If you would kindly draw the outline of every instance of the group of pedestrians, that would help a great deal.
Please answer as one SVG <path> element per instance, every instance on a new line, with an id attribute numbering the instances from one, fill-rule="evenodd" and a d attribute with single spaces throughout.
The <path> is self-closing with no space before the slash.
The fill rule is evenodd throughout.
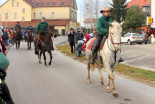
<path id="1" fill-rule="evenodd" d="M 81 57 L 81 56 L 85 55 L 86 45 L 86 44 L 89 40 L 90 39 L 97 36 L 97 34 L 96 29 L 93 30 L 93 34 L 91 37 L 86 31 L 83 35 L 82 28 L 81 30 L 77 30 L 77 31 L 76 33 L 72 27 L 66 34 L 68 37 L 68 41 L 70 45 L 71 49 L 71 53 L 74 53 L 74 51 L 77 57 Z"/>

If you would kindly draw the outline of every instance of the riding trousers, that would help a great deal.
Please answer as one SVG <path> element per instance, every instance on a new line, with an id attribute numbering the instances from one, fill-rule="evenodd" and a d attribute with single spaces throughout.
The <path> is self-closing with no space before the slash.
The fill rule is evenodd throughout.
<path id="1" fill-rule="evenodd" d="M 96 41 L 92 49 L 92 56 L 94 57 L 96 56 L 94 56 L 100 47 L 100 45 L 103 39 L 105 39 L 105 36 L 98 35 L 96 38 Z"/>

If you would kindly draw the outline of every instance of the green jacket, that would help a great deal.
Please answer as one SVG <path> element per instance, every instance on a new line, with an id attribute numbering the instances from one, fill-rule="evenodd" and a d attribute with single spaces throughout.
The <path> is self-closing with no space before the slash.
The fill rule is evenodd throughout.
<path id="1" fill-rule="evenodd" d="M 19 30 L 21 30 L 21 26 L 18 24 L 16 24 L 14 28 L 16 32 L 16 28 L 19 27 Z"/>
<path id="2" fill-rule="evenodd" d="M 36 30 L 41 32 L 39 33 L 45 33 L 45 32 L 48 28 L 49 26 L 47 22 L 39 22 L 39 24 L 38 24 L 36 29 L 38 29 Z"/>
<path id="3" fill-rule="evenodd" d="M 105 36 L 109 29 L 109 22 L 113 22 L 112 21 L 111 17 L 108 17 L 108 18 L 103 15 L 103 16 L 98 19 L 97 24 L 97 31 L 98 35 Z"/>

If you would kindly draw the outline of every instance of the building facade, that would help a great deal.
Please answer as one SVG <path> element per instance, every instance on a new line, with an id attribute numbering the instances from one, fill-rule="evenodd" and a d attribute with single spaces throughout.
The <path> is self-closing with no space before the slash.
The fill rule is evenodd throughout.
<path id="1" fill-rule="evenodd" d="M 77 29 L 77 5 L 75 0 L 36 0 L 8 0 L 8 1 L 4 3 L 1 7 L 1 21 L 3 26 L 14 26 L 18 20 L 19 23 L 20 21 L 21 26 L 25 27 L 26 26 L 31 22 L 32 27 L 36 27 L 43 15 L 46 19 L 46 20 L 49 24 L 50 25 L 54 25 L 57 30 L 59 34 L 63 34 L 71 28 Z"/>
<path id="2" fill-rule="evenodd" d="M 155 0 L 151 0 L 151 17 L 153 18 L 153 22 L 151 26 L 151 27 L 155 28 Z"/>
<path id="3" fill-rule="evenodd" d="M 139 6 L 142 10 L 145 15 L 146 13 L 146 16 L 150 16 L 150 1 L 152 0 L 133 0 L 129 2 L 128 1 L 127 8 L 130 8 L 134 6 Z"/>

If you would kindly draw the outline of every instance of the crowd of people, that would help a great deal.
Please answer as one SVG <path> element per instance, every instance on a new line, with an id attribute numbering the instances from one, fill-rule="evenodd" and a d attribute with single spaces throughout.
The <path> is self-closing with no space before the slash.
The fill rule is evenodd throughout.
<path id="1" fill-rule="evenodd" d="M 95 28 L 93 31 L 93 35 L 92 36 L 90 35 L 86 32 L 83 33 L 82 29 L 80 30 L 75 31 L 72 27 L 66 34 L 68 37 L 68 41 L 70 45 L 71 49 L 71 53 L 74 53 L 74 51 L 77 57 L 83 57 L 81 56 L 85 55 L 86 48 L 86 44 L 89 40 L 90 39 L 97 36 L 97 33 Z"/>
<path id="2" fill-rule="evenodd" d="M 10 44 L 14 45 L 15 34 L 17 30 L 16 29 L 17 26 L 21 32 L 22 35 L 21 38 L 22 39 L 26 41 L 26 38 L 28 34 L 28 30 L 34 31 L 33 30 L 33 28 L 29 22 L 28 25 L 25 30 L 23 28 L 23 31 L 18 21 L 17 23 L 14 27 L 10 28 L 8 28 L 2 29 L 1 27 L 2 34 L 1 32 L 0 35 L 0 40 L 2 40 L 5 45 L 5 46 L 9 46 Z"/>

